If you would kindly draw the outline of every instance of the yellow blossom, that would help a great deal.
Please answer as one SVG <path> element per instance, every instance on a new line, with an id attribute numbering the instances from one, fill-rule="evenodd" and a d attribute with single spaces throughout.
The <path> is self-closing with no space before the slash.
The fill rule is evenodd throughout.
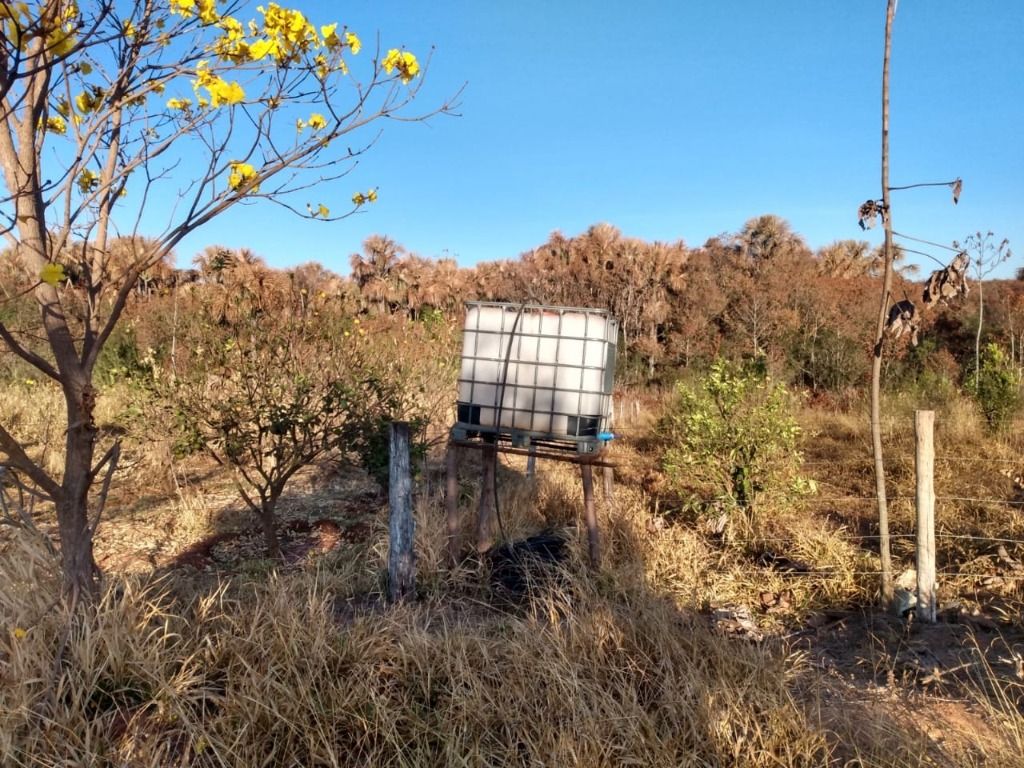
<path id="1" fill-rule="evenodd" d="M 261 39 L 252 43 L 249 47 L 250 58 L 254 61 L 259 61 L 269 56 L 278 58 L 280 54 L 280 47 L 276 40 L 266 39 Z"/>
<path id="2" fill-rule="evenodd" d="M 245 97 L 245 92 L 237 82 L 233 81 L 229 83 L 218 77 L 214 84 L 209 87 L 211 106 L 217 107 L 223 104 L 232 105 L 244 101 Z"/>
<path id="3" fill-rule="evenodd" d="M 47 49 L 50 54 L 54 56 L 64 56 L 71 52 L 77 42 L 77 39 L 74 34 L 74 25 L 70 23 L 66 23 L 55 27 L 47 34 L 46 41 Z"/>
<path id="4" fill-rule="evenodd" d="M 99 183 L 99 177 L 91 170 L 87 168 L 80 173 L 77 182 L 78 186 L 82 193 L 87 193 L 93 190 Z"/>
<path id="5" fill-rule="evenodd" d="M 330 49 L 335 49 L 341 47 L 342 43 L 337 33 L 337 23 L 333 23 L 333 24 L 321 26 L 320 31 L 323 40 L 323 44 Z"/>
<path id="6" fill-rule="evenodd" d="M 66 277 L 63 265 L 55 263 L 49 262 L 42 267 L 39 276 L 40 281 L 55 287 L 59 283 L 66 279 Z"/>
<path id="7" fill-rule="evenodd" d="M 213 24 L 219 21 L 220 17 L 216 10 L 216 4 L 215 0 L 198 0 L 199 16 L 201 20 L 207 24 Z"/>
<path id="8" fill-rule="evenodd" d="M 326 57 L 322 54 L 318 54 L 315 58 L 314 61 L 316 65 L 316 73 L 318 78 L 322 80 L 326 79 L 330 71 L 330 66 Z M 344 62 L 339 60 L 341 67 L 344 67 Z"/>
<path id="9" fill-rule="evenodd" d="M 251 164 L 238 161 L 230 163 L 231 172 L 229 173 L 228 186 L 233 190 L 237 190 L 245 184 L 249 182 L 257 176 L 257 171 Z M 255 185 L 245 191 L 254 193 L 258 192 L 259 186 Z"/>
<path id="10" fill-rule="evenodd" d="M 62 98 L 58 100 L 55 108 L 60 115 L 66 118 L 70 116 L 70 106 L 66 99 Z"/>
<path id="11" fill-rule="evenodd" d="M 242 24 L 236 18 L 228 16 L 221 19 L 219 26 L 224 30 L 228 39 L 233 40 L 238 40 L 244 38 L 244 30 Z"/>
<path id="12" fill-rule="evenodd" d="M 170 0 L 170 8 L 171 12 L 182 16 L 186 18 L 192 17 L 196 11 L 196 0 Z"/>
<path id="13" fill-rule="evenodd" d="M 246 62 L 251 59 L 251 52 L 249 43 L 245 39 L 245 33 L 241 22 L 232 17 L 223 17 L 219 25 L 226 34 L 214 43 L 213 49 L 220 59 L 230 61 L 237 64 Z"/>
<path id="14" fill-rule="evenodd" d="M 317 131 L 326 128 L 327 122 L 323 115 L 316 113 L 312 113 L 307 123 L 307 124 L 312 130 Z"/>
<path id="15" fill-rule="evenodd" d="M 78 94 L 75 100 L 75 104 L 79 112 L 83 114 L 88 114 L 98 109 L 101 104 L 104 93 L 102 89 L 97 86 L 91 86 L 88 90 Z"/>
<path id="16" fill-rule="evenodd" d="M 134 24 L 130 19 L 126 19 L 123 23 L 123 33 L 125 37 L 131 39 L 136 35 L 136 28 Z"/>
<path id="17" fill-rule="evenodd" d="M 377 201 L 378 195 L 376 189 L 372 189 L 367 193 L 367 197 L 368 201 L 372 203 Z"/>
<path id="18" fill-rule="evenodd" d="M 242 102 L 245 98 L 245 92 L 239 84 L 233 81 L 229 83 L 221 77 L 210 70 L 208 61 L 202 60 L 196 64 L 196 78 L 193 82 L 193 88 L 198 94 L 199 88 L 205 88 L 208 92 L 210 97 L 209 102 L 210 106 L 217 107 L 225 104 L 230 105 Z M 204 105 L 201 99 L 200 104 Z"/>
<path id="19" fill-rule="evenodd" d="M 80 73 L 84 75 L 88 75 L 92 73 L 92 66 L 87 62 L 82 61 L 79 65 L 79 69 Z"/>
<path id="20" fill-rule="evenodd" d="M 175 110 L 180 110 L 184 111 L 190 109 L 192 105 L 191 99 L 181 98 L 173 98 L 168 101 L 166 106 L 170 109 Z"/>
<path id="21" fill-rule="evenodd" d="M 357 192 L 351 198 L 354 205 L 359 206 L 363 205 L 367 200 L 366 196 L 361 192 Z"/>
<path id="22" fill-rule="evenodd" d="M 316 30 L 300 11 L 283 8 L 276 3 L 270 2 L 264 7 L 259 5 L 256 10 L 264 15 L 263 32 L 268 40 L 277 44 L 272 50 L 268 50 L 280 64 L 297 62 L 301 54 L 314 49 L 321 44 Z"/>
<path id="23" fill-rule="evenodd" d="M 213 24 L 219 21 L 220 17 L 216 10 L 215 0 L 170 0 L 170 6 L 171 12 L 186 18 L 197 16 L 206 24 Z"/>
<path id="24" fill-rule="evenodd" d="M 330 211 L 324 204 L 319 204 L 317 212 L 318 215 L 323 218 L 328 218 L 330 215 Z"/>
<path id="25" fill-rule="evenodd" d="M 354 33 L 350 32 L 346 32 L 346 41 L 350 48 L 353 55 L 356 55 L 360 52 L 362 44 L 360 38 Z"/>
<path id="26" fill-rule="evenodd" d="M 405 85 L 420 73 L 420 67 L 415 55 L 407 51 L 400 51 L 397 49 L 391 49 L 383 60 L 381 66 L 389 76 L 395 69 Z"/>
<path id="27" fill-rule="evenodd" d="M 53 133 L 61 134 L 65 134 L 67 129 L 67 125 L 63 117 L 58 115 L 56 116 L 49 116 L 46 120 L 45 129 Z"/>

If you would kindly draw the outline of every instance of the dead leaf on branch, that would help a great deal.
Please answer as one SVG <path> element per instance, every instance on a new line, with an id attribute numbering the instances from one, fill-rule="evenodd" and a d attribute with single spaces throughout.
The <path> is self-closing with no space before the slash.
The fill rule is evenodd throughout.
<path id="1" fill-rule="evenodd" d="M 967 272 L 970 262 L 970 258 L 966 252 L 960 252 L 949 265 L 943 269 L 932 272 L 925 286 L 923 293 L 923 302 L 926 307 L 930 308 L 938 304 L 948 303 L 953 299 L 960 297 L 966 297 L 969 293 L 969 286 L 967 280 Z"/>
<path id="2" fill-rule="evenodd" d="M 957 179 L 950 184 L 952 191 L 954 205 L 958 204 L 959 198 L 962 191 L 962 179 L 958 177 Z"/>
<path id="3" fill-rule="evenodd" d="M 919 321 L 914 304 L 907 299 L 894 303 L 890 309 L 886 325 L 886 331 L 894 340 L 898 340 L 909 333 L 911 345 L 916 347 L 918 343 Z"/>
<path id="4" fill-rule="evenodd" d="M 875 225 L 876 217 L 880 215 L 884 224 L 886 220 L 888 208 L 881 200 L 868 200 L 858 208 L 858 223 L 862 230 L 870 229 Z"/>

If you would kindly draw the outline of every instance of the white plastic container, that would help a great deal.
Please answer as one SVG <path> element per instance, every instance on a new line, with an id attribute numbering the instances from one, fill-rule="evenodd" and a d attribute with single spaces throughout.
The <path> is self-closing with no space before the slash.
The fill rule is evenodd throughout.
<path id="1" fill-rule="evenodd" d="M 467 302 L 459 383 L 457 432 L 502 434 L 524 443 L 524 438 L 587 443 L 579 449 L 589 453 L 598 436 L 609 428 L 618 324 L 606 310 L 487 302 Z"/>

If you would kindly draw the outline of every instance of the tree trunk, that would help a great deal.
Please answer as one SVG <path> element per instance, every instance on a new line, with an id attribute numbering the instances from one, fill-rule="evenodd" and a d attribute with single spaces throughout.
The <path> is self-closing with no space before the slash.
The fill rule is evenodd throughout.
<path id="1" fill-rule="evenodd" d="M 894 594 L 890 550 L 887 503 L 881 435 L 880 400 L 880 386 L 883 344 L 893 276 L 892 218 L 889 206 L 889 79 L 892 25 L 897 0 L 888 0 L 885 33 L 882 92 L 882 172 L 881 177 L 885 227 L 884 262 L 883 284 L 872 363 L 871 396 L 870 416 L 879 525 L 879 542 L 881 574 L 881 602 L 886 608 L 892 604 Z"/>
<path id="2" fill-rule="evenodd" d="M 260 505 L 259 516 L 264 538 L 265 545 L 268 557 L 274 560 L 282 559 L 280 544 L 276 529 L 275 510 L 277 501 L 280 493 L 271 492 L 270 496 L 262 500 Z"/>
<path id="3" fill-rule="evenodd" d="M 983 312 L 984 308 L 983 299 L 983 284 L 979 278 L 978 283 L 979 311 L 978 322 L 975 341 L 975 391 L 977 395 L 980 391 L 980 350 L 983 322 Z"/>
<path id="4" fill-rule="evenodd" d="M 91 473 L 97 431 L 93 418 L 95 391 L 89 383 L 69 383 L 65 388 L 68 428 L 66 438 L 66 455 L 61 496 L 56 505 L 61 544 L 64 591 L 73 601 L 82 598 L 90 599 L 96 596 L 96 576 L 98 571 L 93 558 L 93 534 L 89 522 L 88 495 L 92 480 Z"/>

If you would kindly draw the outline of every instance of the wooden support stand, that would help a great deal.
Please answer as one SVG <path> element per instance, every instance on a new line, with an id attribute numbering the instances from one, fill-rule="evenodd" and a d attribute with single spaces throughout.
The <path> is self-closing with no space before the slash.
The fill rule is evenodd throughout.
<path id="1" fill-rule="evenodd" d="M 458 476 L 460 448 L 450 443 L 447 450 L 446 459 L 446 487 L 445 498 L 449 561 L 453 566 L 457 563 L 458 555 L 458 539 L 459 519 L 458 512 L 459 490 Z"/>
<path id="2" fill-rule="evenodd" d="M 485 442 L 482 451 L 482 480 L 478 511 L 477 534 L 477 552 L 482 553 L 488 551 L 494 544 L 493 523 L 495 512 L 496 475 L 497 448 L 495 444 Z"/>
<path id="3" fill-rule="evenodd" d="M 494 502 L 496 487 L 495 467 L 497 453 L 528 456 L 528 466 L 538 457 L 576 464 L 580 466 L 584 497 L 584 518 L 587 529 L 589 558 L 595 568 L 600 566 L 600 545 L 594 492 L 593 467 L 603 467 L 604 497 L 608 509 L 613 502 L 613 464 L 595 456 L 549 450 L 540 451 L 531 446 L 529 450 L 485 440 L 480 441 L 470 440 L 450 440 L 446 460 L 446 516 L 449 561 L 454 565 L 458 563 L 459 545 L 458 475 L 462 449 L 470 448 L 482 451 L 482 479 L 477 518 L 477 552 L 487 552 L 494 545 L 496 512 Z"/>
<path id="4" fill-rule="evenodd" d="M 584 515 L 587 528 L 589 554 L 591 565 L 596 568 L 600 566 L 600 547 L 594 496 L 593 469 L 590 464 L 580 464 L 584 499 Z"/>

